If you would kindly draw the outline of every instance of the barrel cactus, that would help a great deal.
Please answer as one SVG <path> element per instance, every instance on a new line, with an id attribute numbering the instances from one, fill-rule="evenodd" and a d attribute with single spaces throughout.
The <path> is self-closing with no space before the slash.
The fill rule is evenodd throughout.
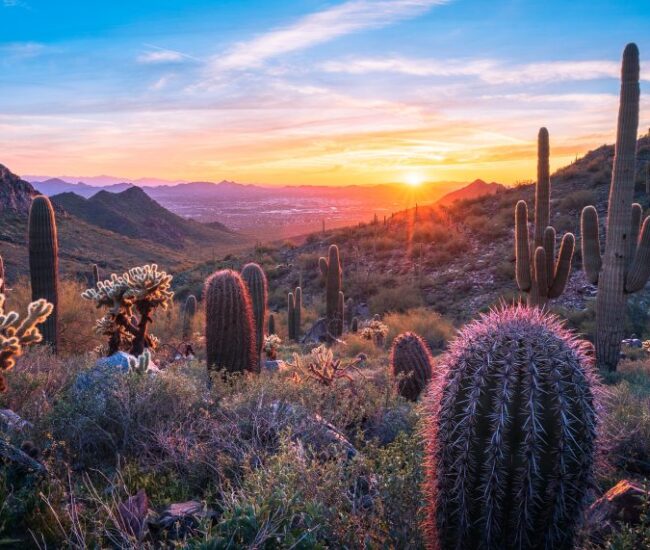
<path id="1" fill-rule="evenodd" d="M 416 401 L 427 385 L 432 375 L 432 357 L 425 342 L 417 334 L 410 332 L 406 332 L 396 337 L 391 348 L 390 365 L 393 376 L 397 379 L 399 394 L 408 400 Z"/>
<path id="2" fill-rule="evenodd" d="M 52 347 L 56 351 L 58 340 L 58 246 L 57 229 L 54 211 L 49 199 L 44 196 L 40 195 L 35 197 L 30 208 L 28 226 L 29 224 L 29 263 L 33 302 L 43 298 L 53 305 L 53 311 L 40 328 L 44 342 Z"/>
<path id="3" fill-rule="evenodd" d="M 268 285 L 266 275 L 260 266 L 255 263 L 247 263 L 242 270 L 241 276 L 247 286 L 253 308 L 253 313 L 255 322 L 257 350 L 258 354 L 261 354 L 263 343 L 267 308 L 268 292 Z"/>
<path id="4" fill-rule="evenodd" d="M 643 207 L 633 202 L 635 182 L 635 164 L 639 115 L 640 90 L 639 83 L 639 52 L 636 44 L 629 44 L 625 49 L 623 57 L 620 99 L 615 153 L 609 197 L 606 241 L 604 253 L 601 257 L 598 213 L 592 205 L 583 208 L 581 220 L 583 266 L 587 279 L 598 286 L 597 303 L 596 356 L 599 368 L 615 370 L 618 364 L 625 323 L 626 307 L 628 295 L 642 290 L 650 276 L 650 217 L 646 218 L 641 225 Z"/>
<path id="5" fill-rule="evenodd" d="M 212 274 L 205 282 L 206 343 L 208 370 L 224 370 L 230 373 L 249 371 L 259 373 L 260 367 L 257 349 L 253 308 L 247 288 L 239 273 L 231 270 L 222 270 Z"/>
<path id="6" fill-rule="evenodd" d="M 437 366 L 440 376 L 427 393 L 425 432 L 427 460 L 428 532 L 429 547 L 443 549 L 529 549 L 570 548 L 592 478 L 597 437 L 599 388 L 588 344 L 571 334 L 557 318 L 540 309 L 521 305 L 490 312 L 463 328 Z"/>
<path id="7" fill-rule="evenodd" d="M 183 311 L 182 332 L 183 340 L 191 339 L 193 332 L 193 325 L 194 319 L 197 309 L 197 301 L 195 295 L 189 295 L 186 300 Z"/>

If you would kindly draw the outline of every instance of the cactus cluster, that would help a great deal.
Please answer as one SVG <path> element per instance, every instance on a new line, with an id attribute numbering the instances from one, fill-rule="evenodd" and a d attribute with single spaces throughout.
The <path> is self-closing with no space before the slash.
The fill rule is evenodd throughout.
<path id="1" fill-rule="evenodd" d="M 439 363 L 440 376 L 428 393 L 425 433 L 427 452 L 428 537 L 431 548 L 498 549 L 531 548 L 570 548 L 587 493 L 591 485 L 598 426 L 598 385 L 586 342 L 577 339 L 553 316 L 538 308 L 515 306 L 487 314 L 463 328 Z"/>
<path id="2" fill-rule="evenodd" d="M 257 351 L 258 355 L 261 353 L 264 340 L 264 331 L 266 318 L 268 294 L 268 285 L 266 275 L 260 266 L 255 263 L 248 263 L 243 268 L 241 272 L 241 276 L 246 285 L 251 299 L 255 323 Z"/>
<path id="3" fill-rule="evenodd" d="M 131 355 L 140 356 L 146 348 L 155 349 L 158 340 L 148 331 L 153 319 L 153 313 L 159 307 L 165 310 L 173 303 L 173 293 L 170 289 L 172 276 L 158 269 L 156 264 L 133 268 L 119 276 L 113 273 L 110 280 L 100 281 L 95 288 L 88 289 L 82 293 L 82 298 L 94 301 L 98 308 L 107 308 L 107 313 L 97 322 L 96 331 L 108 337 L 107 355 L 111 355 L 121 349 L 127 349 Z"/>
<path id="4" fill-rule="evenodd" d="M 326 318 L 329 332 L 334 336 L 339 336 L 343 333 L 344 305 L 344 297 L 342 293 L 342 277 L 343 275 L 338 246 L 334 245 L 330 245 L 327 258 L 323 257 L 319 258 L 319 267 L 326 286 Z"/>
<path id="5" fill-rule="evenodd" d="M 30 208 L 28 224 L 29 228 L 28 233 L 29 265 L 33 301 L 44 299 L 53 305 L 53 310 L 40 328 L 44 342 L 51 346 L 56 353 L 58 342 L 58 246 L 57 229 L 54 210 L 50 201 L 47 197 L 40 195 L 34 198 Z"/>
<path id="6" fill-rule="evenodd" d="M 532 306 L 544 306 L 548 299 L 558 298 L 564 290 L 570 274 L 573 254 L 575 246 L 575 236 L 571 233 L 566 233 L 563 238 L 556 261 L 556 231 L 550 224 L 550 198 L 549 135 L 546 128 L 541 128 L 538 135 L 538 171 L 535 189 L 535 220 L 533 246 L 529 244 L 528 211 L 526 202 L 522 200 L 517 203 L 515 213 L 515 236 L 516 278 L 519 289 L 528 294 L 528 304 Z"/>
<path id="7" fill-rule="evenodd" d="M 399 394 L 406 399 L 416 401 L 426 387 L 432 375 L 432 357 L 426 344 L 416 333 L 406 332 L 398 336 L 393 342 L 390 357 L 390 367 L 393 375 L 397 380 Z"/>
<path id="8" fill-rule="evenodd" d="M 182 336 L 183 340 L 187 340 L 191 339 L 193 332 L 193 324 L 197 309 L 197 301 L 195 295 L 189 295 L 186 300 L 183 310 L 182 331 Z"/>
<path id="9" fill-rule="evenodd" d="M 290 340 L 299 341 L 301 336 L 301 328 L 302 320 L 301 322 L 302 308 L 302 289 L 299 285 L 295 290 L 296 291 L 288 293 L 288 308 L 287 312 L 288 334 Z"/>
<path id="10" fill-rule="evenodd" d="M 212 274 L 205 282 L 204 296 L 206 320 L 206 341 L 207 365 L 209 370 L 223 370 L 229 373 L 250 372 L 259 372 L 260 367 L 252 302 L 246 285 L 239 273 L 232 270 L 222 270 Z"/>
<path id="11" fill-rule="evenodd" d="M 650 275 L 650 221 L 647 217 L 641 226 L 642 207 L 634 202 L 635 172 L 640 93 L 639 80 L 639 52 L 636 44 L 627 44 L 623 56 L 620 99 L 615 153 L 609 197 L 606 240 L 604 253 L 601 257 L 598 214 L 594 206 L 587 206 L 582 210 L 581 223 L 583 267 L 588 280 L 598 286 L 596 310 L 597 316 L 596 351 L 598 367 L 615 370 L 618 363 L 625 322 L 627 295 L 642 290 Z"/>
<path id="12" fill-rule="evenodd" d="M 53 310 L 53 305 L 42 298 L 29 304 L 26 317 L 22 320 L 16 311 L 5 311 L 5 295 L 0 292 L 0 392 L 6 392 L 7 386 L 3 373 L 12 369 L 15 363 L 15 359 L 21 355 L 25 347 L 42 341 L 42 335 L 38 327 L 44 323 Z"/>

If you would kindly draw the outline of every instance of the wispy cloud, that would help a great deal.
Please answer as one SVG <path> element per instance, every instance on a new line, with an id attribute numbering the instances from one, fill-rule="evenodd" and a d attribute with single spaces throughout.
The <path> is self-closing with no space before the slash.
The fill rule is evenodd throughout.
<path id="1" fill-rule="evenodd" d="M 448 3 L 449 0 L 350 0 L 334 7 L 305 16 L 291 25 L 262 34 L 249 41 L 237 43 L 224 53 L 214 57 L 210 67 L 215 71 L 252 68 L 260 66 L 265 61 L 280 55 L 308 48 L 360 30 L 383 27 L 392 23 L 422 14 L 434 6 Z"/>
<path id="2" fill-rule="evenodd" d="M 46 46 L 40 43 L 34 42 L 13 42 L 15 43 L 0 44 L 0 55 L 6 59 L 17 60 L 21 60 L 39 56 L 47 50 Z"/>
<path id="3" fill-rule="evenodd" d="M 6 8 L 14 8 L 31 9 L 30 5 L 26 2 L 22 0 L 2 0 L 2 6 Z"/>
<path id="4" fill-rule="evenodd" d="M 321 65 L 321 69 L 327 72 L 352 74 L 356 75 L 372 73 L 392 73 L 425 77 L 472 76 L 490 84 L 535 84 L 562 81 L 582 81 L 606 78 L 620 78 L 620 62 L 604 60 L 570 61 L 554 61 L 515 65 L 508 65 L 496 60 L 485 59 L 471 60 L 465 59 L 445 60 L 393 57 L 391 58 L 351 58 L 326 62 Z M 644 78 L 650 79 L 650 75 Z"/>
<path id="5" fill-rule="evenodd" d="M 162 48 L 148 43 L 146 46 L 151 50 L 137 56 L 137 62 L 144 64 L 165 64 L 180 63 L 188 61 L 198 61 L 196 58 L 187 54 L 174 50 Z"/>

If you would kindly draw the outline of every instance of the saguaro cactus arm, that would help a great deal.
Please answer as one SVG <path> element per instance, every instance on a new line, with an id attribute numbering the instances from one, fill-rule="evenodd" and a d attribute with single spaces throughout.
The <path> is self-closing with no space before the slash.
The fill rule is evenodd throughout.
<path id="1" fill-rule="evenodd" d="M 644 287 L 650 276 L 650 216 L 644 220 L 640 236 L 639 236 L 631 265 L 626 276 L 625 289 L 626 293 L 632 293 L 640 290 Z"/>
<path id="2" fill-rule="evenodd" d="M 550 224 L 550 170 L 549 161 L 550 151 L 548 130 L 544 127 L 539 130 L 538 137 L 538 153 L 537 184 L 535 190 L 535 216 L 534 243 L 535 247 L 543 246 L 544 231 Z"/>
<path id="3" fill-rule="evenodd" d="M 523 292 L 529 291 L 531 287 L 531 274 L 530 251 L 528 227 L 528 220 L 527 205 L 524 200 L 519 200 L 516 206 L 515 213 L 515 246 L 516 268 L 516 278 L 519 289 Z"/>
<path id="4" fill-rule="evenodd" d="M 599 223 L 598 214 L 594 206 L 588 206 L 583 209 L 581 217 L 581 233 L 582 255 L 583 267 L 588 281 L 592 284 L 597 284 L 602 264 L 602 260 L 599 230 Z"/>
<path id="5" fill-rule="evenodd" d="M 549 298 L 558 298 L 563 292 L 569 278 L 575 246 L 575 237 L 571 232 L 564 235 L 561 243 L 557 261 L 554 268 L 553 281 L 550 287 L 548 295 Z"/>

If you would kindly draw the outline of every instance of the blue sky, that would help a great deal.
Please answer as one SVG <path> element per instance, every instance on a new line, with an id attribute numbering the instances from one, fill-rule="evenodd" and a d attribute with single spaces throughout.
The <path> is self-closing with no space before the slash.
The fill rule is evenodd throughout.
<path id="1" fill-rule="evenodd" d="M 614 138 L 620 55 L 626 42 L 636 41 L 643 60 L 650 60 L 650 2 L 590 1 L 367 0 L 271 2 L 251 1 L 199 1 L 75 2 L 55 0 L 0 0 L 0 161 L 21 174 L 150 176 L 174 179 L 226 179 L 268 183 L 367 183 L 418 178 L 432 180 L 496 179 L 508 183 L 533 177 L 535 136 L 540 125 L 550 127 L 554 167 Z M 642 63 L 642 93 L 650 92 L 650 63 Z M 649 102 L 643 98 L 642 128 L 650 127 Z"/>

